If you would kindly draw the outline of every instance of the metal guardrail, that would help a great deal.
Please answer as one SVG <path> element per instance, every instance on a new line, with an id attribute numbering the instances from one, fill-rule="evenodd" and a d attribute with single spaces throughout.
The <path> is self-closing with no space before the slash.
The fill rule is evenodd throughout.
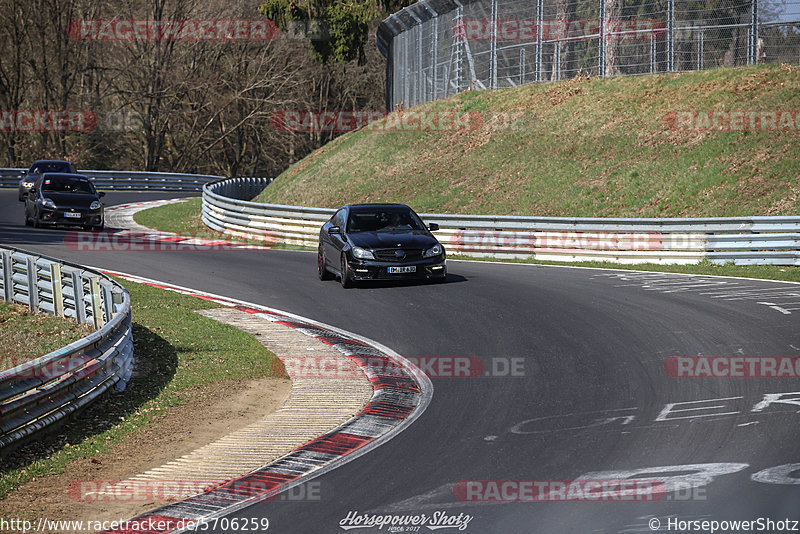
<path id="1" fill-rule="evenodd" d="M 449 252 L 468 256 L 519 259 L 529 258 L 552 261 L 600 261 L 620 263 L 692 264 L 707 260 L 713 263 L 800 265 L 800 217 L 662 218 L 598 218 L 428 214 L 420 214 L 427 223 L 436 223 L 441 227 L 435 234 Z M 211 183 L 203 187 L 202 220 L 209 228 L 232 235 L 269 242 L 317 247 L 320 225 L 329 218 L 336 210 L 248 202 L 268 185 L 269 179 L 237 178 Z"/>
<path id="2" fill-rule="evenodd" d="M 203 185 L 224 178 L 220 176 L 154 172 L 94 170 L 79 170 L 78 172 L 92 180 L 98 189 L 107 190 L 139 190 L 162 191 L 201 191 Z M 19 182 L 27 169 L 7 168 L 0 168 L 0 187 L 18 187 Z"/>
<path id="3" fill-rule="evenodd" d="M 0 298 L 10 302 L 26 305 L 33 311 L 40 311 L 93 324 L 97 331 L 75 342 L 43 356 L 0 372 L 0 449 L 17 442 L 73 413 L 91 402 L 114 385 L 119 392 L 124 389 L 131 376 L 134 361 L 133 350 L 130 297 L 123 287 L 101 273 L 76 265 L 10 248 L 0 247 Z"/>

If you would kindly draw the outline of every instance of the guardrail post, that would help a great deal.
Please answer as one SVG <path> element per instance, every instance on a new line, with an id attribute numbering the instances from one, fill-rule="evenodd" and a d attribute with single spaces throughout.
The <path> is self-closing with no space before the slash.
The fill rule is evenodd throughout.
<path id="1" fill-rule="evenodd" d="M 63 317 L 64 315 L 63 295 L 62 286 L 61 265 L 58 263 L 51 263 L 50 267 L 54 312 L 56 316 Z"/>
<path id="2" fill-rule="evenodd" d="M 13 302 L 13 285 L 12 281 L 13 267 L 13 263 L 11 257 L 11 251 L 2 251 L 3 275 L 3 281 L 4 299 L 8 302 Z"/>
<path id="3" fill-rule="evenodd" d="M 102 312 L 101 293 L 99 279 L 96 277 L 90 277 L 89 279 L 90 297 L 93 321 L 95 328 L 100 329 L 105 323 Z"/>
<path id="4" fill-rule="evenodd" d="M 80 325 L 81 324 L 86 322 L 86 315 L 84 305 L 84 295 L 83 280 L 79 272 L 73 270 L 72 275 L 72 279 L 74 298 L 76 319 Z"/>
<path id="5" fill-rule="evenodd" d="M 103 285 L 102 288 L 103 295 L 102 304 L 103 304 L 104 320 L 106 322 L 110 321 L 114 315 L 114 307 L 112 287 L 107 285 Z"/>
<path id="6" fill-rule="evenodd" d="M 35 258 L 26 255 L 26 263 L 27 277 L 28 291 L 29 309 L 33 312 L 38 311 L 38 288 L 37 283 L 38 279 L 36 262 Z"/>

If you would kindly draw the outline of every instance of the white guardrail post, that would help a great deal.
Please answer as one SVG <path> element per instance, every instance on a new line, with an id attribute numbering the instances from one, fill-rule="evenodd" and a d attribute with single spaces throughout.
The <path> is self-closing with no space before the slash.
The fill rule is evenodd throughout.
<path id="1" fill-rule="evenodd" d="M 435 233 L 449 252 L 466 256 L 517 259 L 534 259 L 565 262 L 594 261 L 618 263 L 695 264 L 705 260 L 714 263 L 800 265 L 800 216 L 708 218 L 595 218 L 433 214 L 420 214 L 427 223 L 437 223 L 441 229 Z M 331 209 L 266 204 L 249 201 L 269 184 L 270 180 L 261 178 L 233 178 L 207 184 L 203 187 L 202 220 L 209 228 L 235 236 L 275 243 L 316 246 L 320 227 L 335 211 Z"/>
<path id="2" fill-rule="evenodd" d="M 74 318 L 80 323 L 91 322 L 98 331 L 48 354 L 0 372 L 0 449 L 17 444 L 32 434 L 57 422 L 93 401 L 113 386 L 119 391 L 123 390 L 131 376 L 134 361 L 131 322 L 130 296 L 123 287 L 104 274 L 44 256 L 0 246 L 0 258 L 2 270 L 0 297 L 9 302 L 26 305 L 31 309 Z M 85 286 L 90 289 L 87 296 Z"/>

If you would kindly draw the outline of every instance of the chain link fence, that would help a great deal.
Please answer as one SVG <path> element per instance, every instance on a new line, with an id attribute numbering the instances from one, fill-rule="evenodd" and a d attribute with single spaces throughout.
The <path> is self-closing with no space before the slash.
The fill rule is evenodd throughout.
<path id="1" fill-rule="evenodd" d="M 582 75 L 609 76 L 697 70 L 720 66 L 739 66 L 760 63 L 800 64 L 800 0 L 775 0 L 771 3 L 757 0 L 474 0 L 422 0 L 383 20 L 377 32 L 378 47 L 387 59 L 386 109 L 406 108 L 467 90 L 512 87 L 528 83 L 560 80 Z"/>

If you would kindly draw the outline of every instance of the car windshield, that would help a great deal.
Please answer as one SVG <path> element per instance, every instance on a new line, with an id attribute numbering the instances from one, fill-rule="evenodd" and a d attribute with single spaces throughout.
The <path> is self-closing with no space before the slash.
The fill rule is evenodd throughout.
<path id="1" fill-rule="evenodd" d="M 365 232 L 376 232 L 414 230 L 424 230 L 424 225 L 420 219 L 409 209 L 396 208 L 377 208 L 373 210 L 365 210 L 351 211 L 348 218 L 347 231 L 352 233 Z"/>
<path id="2" fill-rule="evenodd" d="M 68 193 L 73 193 L 94 194 L 95 192 L 92 184 L 86 179 L 66 177 L 64 176 L 54 176 L 52 177 L 46 177 L 43 182 L 42 189 L 44 191 Z"/>
<path id="3" fill-rule="evenodd" d="M 48 162 L 46 163 L 39 163 L 34 165 L 29 172 L 31 174 L 54 173 L 71 173 L 72 171 L 68 162 Z"/>

